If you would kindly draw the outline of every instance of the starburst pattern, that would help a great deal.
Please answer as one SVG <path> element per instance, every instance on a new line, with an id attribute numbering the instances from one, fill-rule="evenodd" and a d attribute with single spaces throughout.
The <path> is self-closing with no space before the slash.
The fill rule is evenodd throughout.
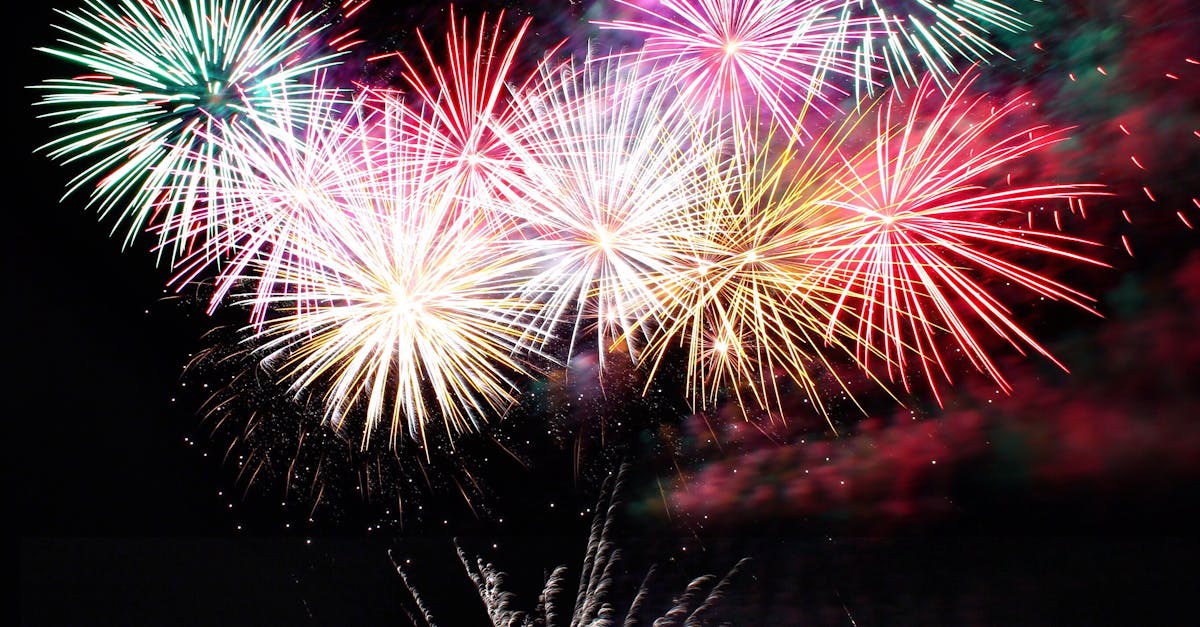
<path id="1" fill-rule="evenodd" d="M 525 19 L 506 45 L 502 34 L 505 13 L 500 13 L 490 30 L 485 15 L 473 36 L 468 19 L 457 20 L 452 7 L 449 29 L 445 36 L 445 58 L 441 59 L 419 31 L 418 39 L 424 58 L 419 60 L 399 54 L 405 68 L 402 75 L 415 99 L 408 110 L 414 113 L 403 120 L 409 131 L 430 148 L 422 153 L 434 162 L 430 174 L 476 209 L 492 205 L 495 197 L 511 196 L 515 180 L 523 176 L 521 162 L 512 147 L 513 142 L 520 143 L 527 131 L 520 125 L 510 105 L 513 92 L 527 91 L 541 74 L 535 70 L 522 77 L 517 75 L 518 53 L 531 20 Z"/>
<path id="2" fill-rule="evenodd" d="M 913 353 L 935 393 L 937 378 L 951 379 L 938 338 L 945 333 L 972 364 L 1007 390 L 1005 380 L 980 336 L 985 331 L 1001 337 L 1019 351 L 1025 346 L 1054 359 L 1019 323 L 1009 308 L 987 287 L 986 276 L 1001 280 L 1041 295 L 1090 309 L 1091 298 L 1014 260 L 1017 253 L 1103 265 L 1073 250 L 1090 243 L 1064 234 L 1025 228 L 1023 208 L 1033 203 L 1068 202 L 1099 193 L 1098 186 L 1082 184 L 1007 185 L 1004 167 L 1064 140 L 1065 134 L 1040 125 L 1018 127 L 1016 117 L 1026 103 L 1023 95 L 991 108 L 986 95 L 970 96 L 971 76 L 962 78 L 944 97 L 936 93 L 933 78 L 926 78 L 914 92 L 905 116 L 896 96 L 889 99 L 876 116 L 876 138 L 867 154 L 845 157 L 846 173 L 836 176 L 843 188 L 822 202 L 844 213 L 813 235 L 828 251 L 819 262 L 829 284 L 845 283 L 847 290 L 832 311 L 831 326 L 851 315 L 864 362 L 876 351 L 885 355 L 888 373 L 908 383 L 904 368 Z M 930 117 L 923 114 L 929 101 L 939 105 Z"/>
<path id="3" fill-rule="evenodd" d="M 523 324 L 531 305 L 515 300 L 516 282 L 528 263 L 498 244 L 509 234 L 498 231 L 494 223 L 465 208 L 443 186 L 432 183 L 431 161 L 399 153 L 420 148 L 404 142 L 383 144 L 390 151 L 384 156 L 363 161 L 369 172 L 356 180 L 359 187 L 346 197 L 354 203 L 350 210 L 328 213 L 319 228 L 297 231 L 290 246 L 298 253 L 284 257 L 273 271 L 287 289 L 248 295 L 245 302 L 285 311 L 265 321 L 264 363 L 277 364 L 296 389 L 323 388 L 328 419 L 335 427 L 353 410 L 366 415 L 364 442 L 379 425 L 388 424 L 392 442 L 404 428 L 411 437 L 423 439 L 428 424 L 439 418 L 451 435 L 472 430 L 491 417 L 502 413 L 513 400 L 514 382 L 528 367 L 516 354 L 518 345 L 539 345 L 539 329 Z M 255 259 L 250 271 L 261 271 L 262 259 Z"/>
<path id="4" fill-rule="evenodd" d="M 985 63 L 991 56 L 1008 55 L 988 38 L 993 30 L 1020 32 L 1031 27 L 1012 4 L 995 0 L 958 0 L 954 2 L 940 2 L 929 0 L 902 0 L 898 2 L 875 0 L 848 0 L 845 11 L 848 18 L 858 18 L 857 48 L 854 52 L 858 86 L 873 94 L 877 74 L 884 71 L 894 85 L 915 86 L 926 71 L 943 90 L 951 88 L 953 75 L 959 72 L 958 62 Z"/>
<path id="5" fill-rule="evenodd" d="M 299 233 L 320 229 L 327 216 L 352 210 L 361 189 L 360 178 L 370 174 L 369 160 L 383 150 L 378 144 L 388 141 L 385 134 L 400 104 L 386 95 L 365 91 L 353 97 L 341 90 L 325 89 L 306 95 L 299 105 L 284 98 L 270 107 L 285 114 L 277 118 L 253 112 L 236 124 L 217 123 L 213 136 L 205 139 L 215 149 L 209 169 L 209 183 L 197 194 L 201 201 L 191 216 L 175 215 L 161 227 L 171 238 L 164 245 L 196 241 L 202 244 L 190 247 L 176 264 L 172 285 L 182 286 L 206 277 L 209 270 L 218 269 L 210 301 L 210 314 L 223 300 L 237 281 L 247 281 L 252 264 L 258 274 L 252 280 L 261 295 L 288 289 L 281 281 L 281 267 L 311 261 L 293 248 Z M 253 322 L 260 324 L 266 311 L 261 299 L 252 313 Z"/>
<path id="6" fill-rule="evenodd" d="M 669 114 L 671 92 L 641 83 L 636 63 L 610 59 L 552 70 L 544 89 L 524 95 L 515 105 L 523 124 L 534 130 L 526 141 L 527 183 L 509 209 L 519 220 L 524 232 L 515 245 L 537 260 L 537 270 L 527 280 L 521 291 L 542 305 L 538 316 L 550 334 L 566 325 L 572 346 L 585 328 L 594 325 L 601 356 L 618 340 L 628 341 L 633 352 L 657 306 L 648 280 L 666 271 L 689 233 L 681 228 L 683 216 L 703 204 L 710 192 L 702 179 L 707 164 L 718 157 L 721 141 L 696 142 L 692 118 Z"/>
<path id="7" fill-rule="evenodd" d="M 766 116 L 783 128 L 803 130 L 802 121 L 810 111 L 835 108 L 830 95 L 838 90 L 828 79 L 829 75 L 853 76 L 854 66 L 841 54 L 856 24 L 840 12 L 846 0 L 663 0 L 659 9 L 650 9 L 625 0 L 617 1 L 637 11 L 641 20 L 596 21 L 600 27 L 645 35 L 644 48 L 636 53 L 649 68 L 645 80 L 665 83 L 679 90 L 677 102 L 713 122 L 727 124 L 737 131 L 736 139 L 752 142 L 758 131 L 755 121 Z"/>
<path id="8" fill-rule="evenodd" d="M 716 165 L 710 180 L 721 189 L 712 202 L 690 215 L 687 230 L 693 234 L 685 261 L 654 281 L 663 307 L 662 323 L 646 353 L 652 379 L 676 345 L 687 349 L 687 385 L 693 406 L 702 408 L 715 403 L 722 394 L 728 394 L 747 412 L 758 409 L 782 411 L 781 393 L 785 387 L 797 386 L 820 412 L 829 391 L 820 387 L 821 374 L 832 375 L 835 386 L 842 387 L 832 355 L 851 356 L 849 328 L 829 319 L 839 289 L 828 279 L 837 273 L 833 268 L 823 277 L 815 260 L 827 245 L 814 239 L 813 230 L 824 225 L 831 210 L 820 201 L 834 189 L 830 174 L 839 168 L 836 150 L 854 124 L 854 119 L 821 135 L 805 150 L 781 133 L 783 146 L 764 147 L 755 158 L 738 167 Z"/>
<path id="9" fill-rule="evenodd" d="M 40 103 L 67 133 L 43 147 L 52 158 L 87 164 L 70 184 L 68 193 L 93 185 L 91 203 L 104 215 L 116 213 L 114 229 L 126 228 L 125 243 L 130 243 L 145 227 L 171 222 L 194 234 L 209 232 L 197 210 L 196 192 L 206 184 L 214 149 L 208 142 L 222 121 L 236 124 L 252 111 L 266 110 L 285 96 L 296 109 L 312 88 L 303 80 L 317 70 L 336 62 L 337 51 L 321 49 L 319 14 L 294 10 L 286 0 L 263 2 L 248 0 L 122 0 L 114 4 L 88 0 L 81 11 L 59 11 L 69 24 L 57 27 L 65 36 L 56 47 L 38 50 L 84 68 L 87 73 L 70 79 L 53 79 L 35 87 L 46 92 Z M 167 253 L 182 253 L 190 243 L 163 231 L 159 237 L 177 242 Z"/>

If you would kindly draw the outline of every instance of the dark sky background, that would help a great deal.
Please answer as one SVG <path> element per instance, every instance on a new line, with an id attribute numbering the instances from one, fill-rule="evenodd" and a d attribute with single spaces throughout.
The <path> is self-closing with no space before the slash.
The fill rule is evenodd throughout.
<path id="1" fill-rule="evenodd" d="M 16 57 L 9 65 L 8 214 L 5 256 L 9 415 L 9 520 L 17 535 L 20 621 L 25 625 L 121 624 L 126 625 L 406 625 L 404 589 L 387 552 L 412 561 L 409 572 L 443 625 L 478 625 L 485 617 L 453 552 L 451 537 L 511 573 L 513 585 L 530 608 L 543 575 L 559 563 L 577 569 L 600 480 L 622 456 L 657 451 L 643 441 L 668 401 L 620 407 L 631 426 L 609 432 L 602 444 L 593 424 L 583 440 L 584 469 L 577 475 L 571 443 L 543 437 L 535 415 L 515 418 L 510 433 L 529 432 L 537 444 L 520 465 L 485 446 L 464 445 L 461 455 L 484 482 L 478 512 L 469 509 L 455 487 L 459 475 L 433 467 L 432 485 L 402 494 L 424 511 L 399 527 L 373 503 L 364 504 L 351 481 L 339 482 L 311 522 L 305 498 L 276 503 L 279 492 L 240 483 L 235 462 L 222 461 L 228 441 L 213 440 L 199 414 L 202 378 L 181 377 L 192 355 L 212 345 L 204 334 L 216 324 L 238 324 L 238 315 L 208 317 L 200 304 L 163 292 L 168 273 L 142 245 L 124 251 L 78 197 L 57 201 L 72 171 L 32 151 L 54 135 L 34 114 L 32 84 L 66 72 L 31 49 L 52 42 L 52 3 L 29 3 L 10 15 Z M 734 624 L 1089 624 L 1142 622 L 1181 624 L 1194 611 L 1184 566 L 1199 556 L 1193 534 L 1196 516 L 1195 473 L 1151 474 L 1157 483 L 1152 489 L 1106 487 L 1110 475 L 1086 476 L 1082 488 L 1040 497 L 996 493 L 986 486 L 958 488 L 975 496 L 958 516 L 882 535 L 824 519 L 759 516 L 714 528 L 634 514 L 623 519 L 628 566 L 622 580 L 639 578 L 651 563 L 662 564 L 662 604 L 691 576 L 724 571 L 744 555 L 754 558 L 735 590 Z M 1141 232 L 1142 258 L 1113 258 L 1116 270 L 1092 286 L 1099 293 L 1119 293 L 1123 278 L 1175 272 L 1198 243 L 1195 233 L 1165 222 Z M 392 48 L 422 22 L 432 32 L 441 27 L 438 11 L 403 8 L 378 0 L 362 21 L 371 47 Z M 522 8 L 536 17 L 534 43 L 557 42 L 579 24 L 579 8 Z M 1173 173 L 1197 166 L 1185 156 L 1159 171 L 1157 184 L 1184 197 L 1200 188 Z M 634 458 L 632 502 L 646 502 L 654 474 L 671 474 L 662 466 Z M 1168 414 L 1174 399 L 1145 397 L 1146 412 Z M 458 3 L 472 17 L 501 3 Z M 1079 334 L 1099 336 L 1105 322 L 1087 321 Z M 577 416 L 559 430 L 587 427 Z M 1136 313 L 1114 319 L 1135 324 Z M 1052 321 L 1045 328 L 1070 336 Z"/>

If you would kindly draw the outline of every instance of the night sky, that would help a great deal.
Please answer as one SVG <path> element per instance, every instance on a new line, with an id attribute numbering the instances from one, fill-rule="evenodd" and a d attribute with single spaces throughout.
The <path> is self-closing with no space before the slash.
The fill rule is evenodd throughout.
<path id="1" fill-rule="evenodd" d="M 724 619 L 738 625 L 1029 624 L 1185 624 L 1193 612 L 1187 571 L 1200 555 L 1195 537 L 1200 459 L 1200 343 L 1195 332 L 1200 296 L 1200 238 L 1174 215 L 1178 207 L 1200 228 L 1200 135 L 1200 65 L 1179 65 L 1185 57 L 1199 59 L 1196 10 L 1182 0 L 1125 12 L 1082 1 L 1041 15 L 1049 25 L 1036 55 L 1027 46 L 983 73 L 982 86 L 1000 92 L 1031 89 L 1055 124 L 1077 127 L 1077 138 L 1046 168 L 1061 177 L 1105 181 L 1115 196 L 1095 203 L 1075 232 L 1103 242 L 1108 270 L 1067 270 L 1069 280 L 1099 297 L 1103 318 L 1022 302 L 1031 326 L 1072 370 L 1070 376 L 1033 357 L 1003 362 L 1017 391 L 993 404 L 987 384 L 965 376 L 941 410 L 927 398 L 912 397 L 903 413 L 879 403 L 869 416 L 839 415 L 840 439 L 806 418 L 766 439 L 716 428 L 721 448 L 707 442 L 709 431 L 671 388 L 642 398 L 630 372 L 603 395 L 586 385 L 587 359 L 574 362 L 575 384 L 553 374 L 531 384 L 530 399 L 482 438 L 436 450 L 426 462 L 412 449 L 368 451 L 314 428 L 300 465 L 326 464 L 313 484 L 283 492 L 289 454 L 269 455 L 252 484 L 238 461 L 263 461 L 257 443 L 294 440 L 293 425 L 313 425 L 315 416 L 264 387 L 242 397 L 226 424 L 202 417 L 206 399 L 240 372 L 236 365 L 185 368 L 197 354 L 226 348 L 245 316 L 236 310 L 209 316 L 195 293 L 163 290 L 170 275 L 142 240 L 125 251 L 78 195 L 58 201 L 72 171 L 33 151 L 55 135 L 34 113 L 32 84 L 70 72 L 32 49 L 53 42 L 52 8 L 64 1 L 28 4 L 12 15 L 16 46 L 9 91 L 7 301 L 10 444 L 8 517 L 17 530 L 22 625 L 408 625 L 411 602 L 388 553 L 402 562 L 440 625 L 487 624 L 484 611 L 454 552 L 453 540 L 507 572 L 522 607 L 533 607 L 545 573 L 564 563 L 574 584 L 601 483 L 625 461 L 628 467 L 619 538 L 626 557 L 618 584 L 634 587 L 652 564 L 659 564 L 653 602 L 665 608 L 693 576 L 726 572 L 743 556 L 752 560 L 734 582 Z M 445 13 L 374 2 L 359 18 L 366 43 L 356 59 L 403 45 L 417 26 L 438 33 Z M 808 485 L 779 466 L 799 468 L 828 453 L 833 467 L 877 487 L 875 496 L 754 497 L 754 485 Z M 518 4 L 507 21 L 532 15 L 531 51 L 587 31 L 581 2 L 567 8 Z M 915 474 L 916 488 L 898 488 L 872 461 L 915 457 L 918 439 L 944 453 L 941 475 Z M 689 477 L 694 495 L 724 484 L 720 494 L 663 503 L 681 476 Z M 272 416 L 255 436 L 233 442 L 251 411 Z M 349 65 L 376 83 L 394 78 L 385 65 Z M 1107 84 L 1091 74 L 1067 85 L 1062 75 L 1098 66 L 1112 73 Z M 477 2 L 456 5 L 473 18 L 505 3 Z M 1127 138 L 1112 133 L 1116 122 L 1145 130 Z M 1166 83 L 1151 79 L 1174 69 L 1191 73 Z M 1152 162 L 1145 170 L 1130 166 L 1131 150 Z M 731 488 L 734 467 L 748 486 Z M 522 444 L 509 453 L 494 441 Z M 565 407 L 555 394 L 579 397 Z"/>

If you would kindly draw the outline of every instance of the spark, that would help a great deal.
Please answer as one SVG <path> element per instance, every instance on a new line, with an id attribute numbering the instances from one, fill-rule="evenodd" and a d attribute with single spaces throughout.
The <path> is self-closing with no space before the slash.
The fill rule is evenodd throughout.
<path id="1" fill-rule="evenodd" d="M 836 108 L 828 92 L 840 91 L 828 80 L 830 76 L 853 76 L 854 66 L 840 54 L 854 21 L 843 19 L 840 10 L 845 0 L 664 0 L 656 11 L 625 0 L 617 0 L 636 11 L 641 20 L 595 21 L 599 28 L 644 34 L 644 46 L 636 55 L 647 68 L 647 81 L 671 85 L 680 92 L 676 102 L 710 121 L 726 124 L 737 132 L 739 143 L 752 141 L 757 131 L 757 122 L 762 111 L 781 128 L 802 129 L 802 122 L 809 111 Z"/>
<path id="2" fill-rule="evenodd" d="M 990 41 L 989 36 L 994 30 L 1015 33 L 1028 30 L 1031 26 L 1011 4 L 995 0 L 958 0 L 954 2 L 932 2 L 925 0 L 903 0 L 899 2 L 884 2 L 880 0 L 848 0 L 845 9 L 847 17 L 869 17 L 855 33 L 859 46 L 854 53 L 857 83 L 871 96 L 876 83 L 874 76 L 878 70 L 885 71 L 894 86 L 912 86 L 917 84 L 921 75 L 927 73 L 944 92 L 952 86 L 951 76 L 960 72 L 956 64 L 960 60 L 970 63 L 985 63 L 993 54 L 1012 58 Z"/>
<path id="3" fill-rule="evenodd" d="M 1008 132 L 1023 101 L 1019 96 L 998 107 L 989 107 L 986 98 L 968 95 L 973 77 L 965 76 L 944 96 L 932 117 L 922 116 L 920 103 L 936 101 L 933 77 L 927 77 L 914 92 L 908 112 L 902 119 L 897 97 L 889 98 L 876 117 L 876 138 L 866 154 L 847 157 L 841 192 L 824 202 L 845 212 L 815 235 L 828 242 L 830 252 L 822 262 L 832 285 L 847 280 L 847 294 L 838 300 L 831 322 L 853 313 L 860 356 L 866 363 L 875 352 L 884 354 L 889 378 L 900 377 L 907 390 L 906 355 L 914 354 L 936 396 L 938 373 L 951 380 L 937 337 L 945 332 L 973 365 L 1008 390 L 1007 383 L 991 357 L 979 331 L 986 330 L 1008 341 L 1019 353 L 1026 346 L 1059 364 L 1014 318 L 1010 310 L 987 287 L 983 279 L 990 274 L 1042 296 L 1090 309 L 1093 301 L 1084 294 L 1011 260 L 1015 253 L 1029 253 L 1096 265 L 1106 265 L 1069 249 L 1094 243 L 1061 234 L 1005 225 L 1005 216 L 1022 214 L 1021 205 L 1098 195 L 1098 185 L 1079 184 L 991 187 L 1004 166 L 1062 141 L 1066 134 L 1038 126 Z"/>
<path id="4" fill-rule="evenodd" d="M 554 69 L 544 89 L 521 97 L 515 105 L 522 123 L 536 131 L 530 135 L 526 184 L 517 200 L 507 209 L 520 219 L 525 236 L 514 244 L 539 261 L 522 291 L 541 305 L 539 316 L 548 334 L 570 325 L 570 352 L 585 326 L 594 323 L 601 358 L 619 340 L 626 342 L 635 357 L 638 338 L 646 335 L 655 317 L 655 300 L 647 280 L 666 271 L 677 253 L 679 241 L 691 236 L 679 227 L 681 216 L 705 200 L 710 188 L 701 183 L 705 167 L 721 148 L 721 141 L 692 142 L 695 132 L 691 118 L 667 115 L 671 92 L 639 82 L 635 65 L 619 58 Z"/>
<path id="5" fill-rule="evenodd" d="M 533 307 L 512 297 L 528 262 L 498 244 L 509 236 L 475 212 L 464 210 L 459 200 L 436 182 L 430 160 L 401 154 L 401 150 L 418 150 L 422 144 L 386 141 L 384 153 L 363 162 L 368 171 L 354 181 L 352 211 L 329 212 L 318 228 L 299 230 L 293 237 L 294 254 L 283 258 L 274 272 L 288 288 L 244 294 L 243 302 L 281 312 L 266 319 L 262 332 L 263 366 L 280 369 L 296 392 L 316 387 L 324 390 L 326 420 L 337 429 L 347 415 L 360 410 L 365 416 L 364 447 L 375 430 L 386 423 L 393 446 L 402 430 L 424 443 L 428 424 L 439 418 L 450 436 L 477 429 L 484 421 L 502 414 L 514 400 L 515 380 L 528 372 L 529 364 L 518 356 L 517 347 L 540 344 L 540 332 L 525 319 Z M 250 264 L 252 275 L 263 262 L 258 258 Z"/>
<path id="6" fill-rule="evenodd" d="M 222 122 L 235 126 L 255 111 L 267 112 L 281 98 L 288 98 L 296 112 L 311 88 L 304 80 L 319 69 L 335 64 L 339 53 L 321 51 L 319 13 L 292 11 L 290 1 L 214 0 L 124 0 L 111 4 L 88 0 L 81 11 L 57 11 L 68 23 L 55 27 L 65 35 L 57 46 L 38 50 L 86 69 L 89 74 L 71 79 L 51 79 L 34 87 L 45 92 L 39 104 L 52 110 L 42 116 L 54 119 L 65 134 L 41 147 L 54 159 L 87 164 L 70 182 L 67 194 L 92 186 L 90 202 L 103 217 L 115 213 L 114 230 L 125 228 L 124 245 L 129 245 L 145 227 L 172 223 L 195 235 L 210 232 L 197 209 L 196 195 L 207 183 L 214 150 L 208 141 Z M 167 254 L 182 255 L 191 243 L 162 229 L 159 242 L 175 239 Z"/>

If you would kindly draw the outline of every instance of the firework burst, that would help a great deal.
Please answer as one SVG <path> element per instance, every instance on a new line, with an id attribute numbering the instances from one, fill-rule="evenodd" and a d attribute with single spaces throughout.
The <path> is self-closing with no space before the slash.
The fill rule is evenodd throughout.
<path id="1" fill-rule="evenodd" d="M 625 0 L 617 1 L 637 11 L 645 20 L 596 21 L 600 27 L 645 35 L 644 48 L 637 54 L 649 68 L 645 79 L 674 86 L 679 92 L 678 103 L 740 131 L 735 138 L 751 141 L 759 130 L 755 123 L 765 111 L 783 128 L 803 128 L 800 124 L 809 110 L 834 107 L 826 92 L 835 89 L 826 79 L 831 75 L 853 76 L 854 68 L 841 54 L 854 23 L 840 12 L 845 0 L 719 0 L 663 0 L 661 9 L 653 10 Z"/>
<path id="2" fill-rule="evenodd" d="M 1103 265 L 1070 249 L 1090 244 L 1082 239 L 1024 227 L 1025 208 L 1037 203 L 1068 202 L 1099 193 L 1097 185 L 1069 184 L 1007 185 L 1004 167 L 1065 139 L 1064 133 L 1037 126 L 1018 128 L 1015 116 L 1026 104 L 1023 96 L 991 108 L 985 96 L 969 97 L 972 77 L 964 77 L 944 96 L 938 95 L 929 77 L 914 91 L 907 115 L 902 116 L 898 99 L 893 97 L 880 109 L 876 121 L 876 138 L 867 154 L 845 157 L 846 173 L 837 176 L 842 188 L 822 202 L 843 214 L 812 234 L 817 248 L 826 248 L 819 262 L 828 285 L 846 284 L 847 290 L 832 311 L 834 323 L 853 314 L 860 357 L 866 362 L 873 352 L 884 355 L 889 375 L 903 378 L 908 354 L 915 354 L 935 394 L 938 375 L 951 379 L 936 338 L 945 331 L 970 362 L 1007 390 L 1007 384 L 977 333 L 984 330 L 1002 337 L 1020 352 L 1025 345 L 1053 360 L 1049 353 L 1017 323 L 1011 311 L 983 283 L 989 275 L 1042 296 L 1090 309 L 1090 297 L 1012 260 L 1019 253 Z M 932 117 L 922 116 L 923 104 L 942 98 Z"/>
<path id="3" fill-rule="evenodd" d="M 236 124 L 252 111 L 267 110 L 283 96 L 296 107 L 312 89 L 304 80 L 317 70 L 335 63 L 338 52 L 322 48 L 318 13 L 301 13 L 285 0 L 192 0 L 185 2 L 158 0 L 122 0 L 114 5 L 86 0 L 84 10 L 59 12 L 69 23 L 57 28 L 65 35 L 56 47 L 38 50 L 85 68 L 87 73 L 70 79 L 51 79 L 36 87 L 46 92 L 39 104 L 52 110 L 45 114 L 67 133 L 42 147 L 52 158 L 87 164 L 70 184 L 68 193 L 93 184 L 91 202 L 102 215 L 117 214 L 115 229 L 125 227 L 127 245 L 147 226 L 170 222 L 194 234 L 207 232 L 197 212 L 196 192 L 206 183 L 214 149 L 208 142 L 222 121 Z M 185 250 L 188 242 L 176 237 L 175 254 Z"/>
<path id="4" fill-rule="evenodd" d="M 287 289 L 281 282 L 280 269 L 286 263 L 301 263 L 308 257 L 287 261 L 299 233 L 320 228 L 326 216 L 351 211 L 361 187 L 359 179 L 369 173 L 368 163 L 389 139 L 385 134 L 401 105 L 390 98 L 366 91 L 352 98 L 342 90 L 327 89 L 308 94 L 297 105 L 284 97 L 271 108 L 283 115 L 266 117 L 253 111 L 237 124 L 219 123 L 207 143 L 215 148 L 208 183 L 198 196 L 203 200 L 191 216 L 175 215 L 161 227 L 170 238 L 164 245 L 172 246 L 177 242 L 198 242 L 178 261 L 172 283 L 180 287 L 199 278 L 208 268 L 219 268 L 210 302 L 210 313 L 222 302 L 235 282 L 247 280 L 247 270 L 253 263 L 260 295 Z M 258 325 L 266 312 L 260 300 L 251 317 Z"/>
<path id="5" fill-rule="evenodd" d="M 876 82 L 874 78 L 878 71 L 885 71 L 895 85 L 916 85 L 925 70 L 944 91 L 952 86 L 951 76 L 958 73 L 957 61 L 985 62 L 993 55 L 1008 55 L 988 40 L 991 30 L 1019 32 L 1031 27 L 1011 4 L 995 0 L 959 0 L 955 2 L 934 2 L 927 0 L 902 0 L 898 2 L 885 2 L 878 0 L 849 0 L 846 4 L 845 13 L 848 18 L 859 18 L 855 39 L 859 44 L 854 53 L 857 85 L 872 94 Z"/>
<path id="6" fill-rule="evenodd" d="M 830 174 L 839 168 L 836 149 L 855 124 L 855 118 L 816 137 L 811 147 L 801 152 L 794 140 L 785 140 L 782 147 L 766 144 L 755 158 L 733 168 L 717 165 L 709 181 L 720 189 L 707 206 L 690 214 L 685 228 L 692 234 L 684 261 L 654 281 L 665 320 L 646 352 L 652 379 L 675 346 L 684 345 L 688 352 L 687 385 L 693 406 L 702 408 L 715 402 L 726 392 L 746 411 L 754 408 L 781 411 L 783 387 L 796 385 L 822 414 L 827 390 L 819 389 L 818 372 L 832 374 L 837 386 L 845 390 L 828 355 L 852 356 L 850 329 L 830 320 L 837 293 L 822 277 L 814 260 L 822 249 L 811 233 L 827 221 L 830 209 L 819 201 L 835 188 Z"/>
<path id="7" fill-rule="evenodd" d="M 682 216 L 705 202 L 711 188 L 702 183 L 706 165 L 718 157 L 721 141 L 695 142 L 694 119 L 669 115 L 670 91 L 644 87 L 635 64 L 613 59 L 550 71 L 544 89 L 521 97 L 514 105 L 527 129 L 534 129 L 526 143 L 527 180 L 518 199 L 507 208 L 517 217 L 525 236 L 514 245 L 537 260 L 537 268 L 521 290 L 542 305 L 538 316 L 549 334 L 562 326 L 570 326 L 571 350 L 584 328 L 594 324 L 601 358 L 619 340 L 627 341 L 632 353 L 656 314 L 655 298 L 646 281 L 670 268 L 682 242 L 692 235 L 682 228 Z"/>
<path id="8" fill-rule="evenodd" d="M 530 19 L 524 20 L 513 37 L 504 46 L 501 28 L 505 16 L 502 11 L 490 31 L 486 17 L 481 20 L 473 37 L 467 18 L 457 21 L 452 7 L 449 30 L 445 36 L 446 60 L 441 61 L 418 31 L 418 40 L 424 55 L 424 69 L 406 55 L 398 55 L 404 64 L 403 77 L 417 99 L 404 122 L 411 134 L 428 147 L 421 153 L 433 160 L 432 175 L 474 207 L 490 205 L 493 197 L 511 195 L 514 180 L 522 176 L 520 162 L 511 146 L 524 135 L 510 106 L 512 92 L 524 91 L 541 74 L 535 71 L 522 78 L 516 77 L 520 44 L 530 24 Z"/>
<path id="9" fill-rule="evenodd" d="M 428 424 L 439 417 L 451 435 L 475 429 L 487 418 L 503 412 L 513 401 L 514 379 L 527 368 L 515 355 L 517 347 L 540 344 L 539 329 L 522 324 L 530 306 L 511 297 L 527 263 L 498 244 L 508 235 L 476 212 L 465 210 L 454 195 L 435 183 L 430 161 L 401 153 L 416 145 L 391 141 L 387 154 L 363 161 L 369 170 L 356 181 L 359 187 L 347 196 L 354 204 L 350 211 L 329 212 L 318 227 L 299 231 L 291 237 L 294 254 L 283 257 L 272 271 L 286 288 L 247 296 L 246 303 L 284 311 L 264 322 L 264 363 L 278 364 L 297 391 L 320 385 L 325 391 L 326 417 L 335 428 L 354 410 L 365 414 L 364 443 L 380 425 L 388 423 L 393 444 L 402 428 L 423 441 Z M 261 257 L 250 263 L 252 276 L 261 271 Z"/>

